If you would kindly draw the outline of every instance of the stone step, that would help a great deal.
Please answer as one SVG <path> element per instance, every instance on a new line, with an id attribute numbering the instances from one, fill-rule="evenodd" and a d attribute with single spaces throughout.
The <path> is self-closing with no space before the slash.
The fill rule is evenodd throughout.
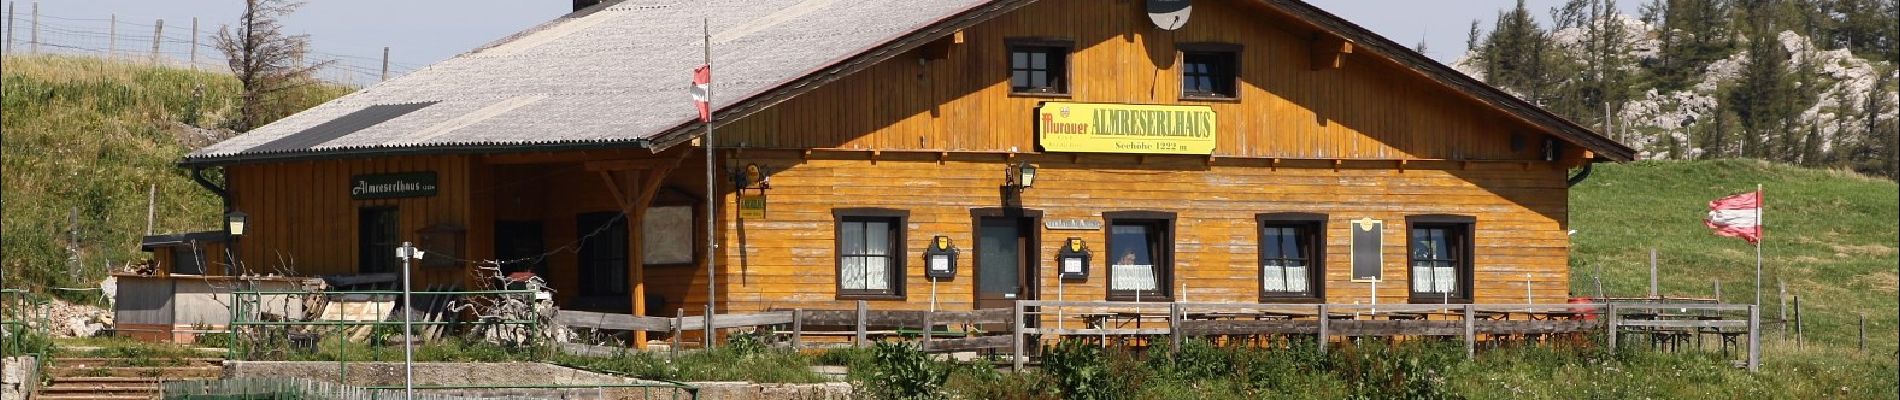
<path id="1" fill-rule="evenodd" d="M 58 365 L 49 369 L 48 376 L 57 378 L 70 377 L 158 377 L 168 378 L 189 377 L 217 377 L 221 375 L 224 369 L 220 366 L 150 367 L 109 366 L 74 366 Z"/>
<path id="2" fill-rule="evenodd" d="M 169 377 L 161 380 L 149 377 L 57 377 L 51 379 L 50 386 L 64 386 L 68 385 L 81 386 L 116 386 L 133 387 L 154 386 L 157 382 L 187 380 L 215 380 L 217 377 Z"/>

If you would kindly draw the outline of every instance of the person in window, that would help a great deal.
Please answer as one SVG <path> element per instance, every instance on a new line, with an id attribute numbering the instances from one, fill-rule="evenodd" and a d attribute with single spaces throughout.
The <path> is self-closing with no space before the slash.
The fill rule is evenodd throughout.
<path id="1" fill-rule="evenodd" d="M 1116 265 L 1137 265 L 1137 256 L 1133 250 L 1126 250 L 1121 258 L 1117 261 Z"/>

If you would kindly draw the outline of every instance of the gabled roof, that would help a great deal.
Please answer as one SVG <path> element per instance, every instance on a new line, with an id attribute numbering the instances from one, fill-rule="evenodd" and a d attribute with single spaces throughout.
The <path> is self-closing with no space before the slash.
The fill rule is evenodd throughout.
<path id="1" fill-rule="evenodd" d="M 380 83 L 194 152 L 182 161 L 189 165 L 356 155 L 627 147 L 664 148 L 695 137 L 696 114 L 687 91 L 692 68 L 703 61 L 702 32 L 711 31 L 714 66 L 713 93 L 719 121 L 738 119 L 961 29 L 1013 10 L 1035 0 L 714 0 L 710 3 L 628 0 L 593 6 L 390 81 Z M 1453 70 L 1411 50 L 1297 0 L 1259 0 L 1417 70 L 1431 78 L 1612 159 L 1631 159 L 1632 150 Z"/>

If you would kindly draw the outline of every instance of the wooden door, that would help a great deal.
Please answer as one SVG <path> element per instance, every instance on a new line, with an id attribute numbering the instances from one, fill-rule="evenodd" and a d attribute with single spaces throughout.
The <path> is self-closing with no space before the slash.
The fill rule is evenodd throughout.
<path id="1" fill-rule="evenodd" d="M 1035 299 L 1036 234 L 1032 218 L 1009 216 L 978 216 L 976 220 L 975 270 L 975 309 L 1005 308 L 1013 306 L 1014 301 Z"/>

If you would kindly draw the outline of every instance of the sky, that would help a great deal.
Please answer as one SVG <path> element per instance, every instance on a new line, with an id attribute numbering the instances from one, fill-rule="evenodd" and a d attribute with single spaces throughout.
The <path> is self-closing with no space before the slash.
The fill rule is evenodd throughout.
<path id="1" fill-rule="evenodd" d="M 390 47 L 390 58 L 397 71 L 425 66 L 562 15 L 571 9 L 571 0 L 308 0 L 302 8 L 282 21 L 289 32 L 309 34 L 317 52 L 346 56 L 340 61 L 363 65 L 375 65 L 384 46 Z M 1408 46 L 1424 41 L 1430 57 L 1449 63 L 1464 52 L 1467 31 L 1473 18 L 1481 20 L 1480 26 L 1488 28 L 1498 11 L 1512 6 L 1516 0 L 1306 0 L 1311 3 Z M 221 25 L 234 21 L 242 6 L 243 0 L 40 0 L 43 25 L 80 27 L 92 31 L 105 31 L 106 20 L 114 14 L 122 24 L 120 36 L 134 35 L 128 32 L 149 29 L 155 19 L 165 19 L 167 29 L 188 29 L 192 17 L 198 17 L 201 29 L 207 37 Z M 1528 0 L 1527 5 L 1541 20 L 1562 0 Z M 19 19 L 26 19 L 33 1 L 12 0 Z M 1625 13 L 1634 13 L 1636 0 L 1619 0 Z M 149 31 L 137 33 L 149 38 Z"/>

